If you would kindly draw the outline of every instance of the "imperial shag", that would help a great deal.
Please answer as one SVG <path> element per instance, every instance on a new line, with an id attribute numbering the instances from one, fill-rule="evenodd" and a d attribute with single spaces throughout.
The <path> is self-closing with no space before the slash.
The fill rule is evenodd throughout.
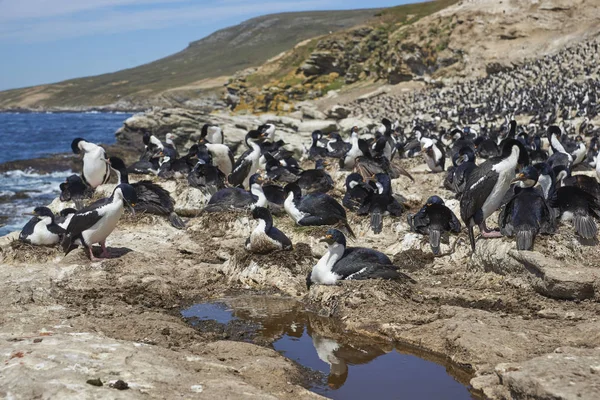
<path id="1" fill-rule="evenodd" d="M 307 287 L 310 289 L 311 284 L 316 284 L 331 285 L 335 284 L 340 280 L 360 280 L 377 278 L 395 280 L 407 280 L 414 283 L 413 279 L 400 271 L 385 254 L 375 250 L 361 247 L 346 247 L 346 239 L 343 233 L 336 229 L 329 229 L 321 241 L 328 244 L 328 250 L 313 268 L 307 277 Z"/>
<path id="2" fill-rule="evenodd" d="M 431 196 L 423 207 L 416 214 L 408 216 L 408 223 L 412 231 L 416 232 L 420 234 L 429 236 L 429 241 L 433 254 L 440 255 L 440 248 L 441 236 L 446 232 L 460 233 L 461 225 L 458 219 L 452 211 L 448 208 L 440 197 L 436 196 Z"/>
<path id="3" fill-rule="evenodd" d="M 350 235 L 354 238 L 354 234 L 348 223 L 345 209 L 332 197 L 323 193 L 312 193 L 303 197 L 299 186 L 295 183 L 290 183 L 285 188 L 287 196 L 284 205 L 286 211 L 297 224 L 303 226 L 317 226 L 342 224 L 347 230 Z"/>
<path id="4" fill-rule="evenodd" d="M 72 150 L 75 154 L 79 154 L 83 153 L 83 165 L 82 178 L 87 185 L 94 189 L 98 186 L 107 183 L 110 177 L 110 171 L 105 150 L 101 147 L 95 144 L 88 142 L 84 139 L 80 138 L 76 138 L 72 142 L 71 146 Z"/>
<path id="5" fill-rule="evenodd" d="M 250 252 L 262 254 L 280 250 L 292 250 L 292 241 L 282 232 L 273 226 L 273 220 L 271 214 L 267 208 L 261 207 L 255 207 L 252 212 L 252 217 L 256 220 L 258 220 L 258 224 L 247 239 L 246 241 L 245 248 Z"/>
<path id="6" fill-rule="evenodd" d="M 114 190 L 110 197 L 101 201 L 95 203 L 77 212 L 72 218 L 66 230 L 67 231 L 62 242 L 63 249 L 67 255 L 78 243 L 84 246 L 91 260 L 96 260 L 92 252 L 92 245 L 98 243 L 101 245 L 102 251 L 101 257 L 106 258 L 110 256 L 105 245 L 106 238 L 110 235 L 116 226 L 124 210 L 125 206 L 131 207 L 135 206 L 137 199 L 136 193 L 133 187 L 127 184 L 120 184 Z"/>
<path id="7" fill-rule="evenodd" d="M 474 225 L 478 225 L 482 236 L 486 238 L 500 237 L 501 233 L 488 230 L 485 221 L 492 213 L 498 209 L 515 175 L 515 170 L 519 164 L 524 166 L 529 163 L 527 151 L 519 141 L 513 139 L 509 139 L 504 142 L 502 155 L 492 158 L 475 168 L 467 180 L 460 204 L 461 217 L 468 229 L 471 246 L 474 251 L 475 247 Z"/>
<path id="8" fill-rule="evenodd" d="M 532 250 L 535 238 L 539 232 L 549 234 L 555 232 L 555 219 L 541 192 L 534 188 L 538 181 L 539 175 L 538 170 L 532 166 L 527 166 L 513 181 L 513 183 L 518 183 L 514 195 L 507 203 L 499 215 L 499 224 L 502 235 L 511 237 L 516 236 L 517 250 Z"/>
<path id="9" fill-rule="evenodd" d="M 53 245 L 57 244 L 65 233 L 65 230 L 56 223 L 54 214 L 48 207 L 36 207 L 32 213 L 24 213 L 24 215 L 31 215 L 32 217 L 23 228 L 19 235 L 19 240 L 34 245 Z"/>

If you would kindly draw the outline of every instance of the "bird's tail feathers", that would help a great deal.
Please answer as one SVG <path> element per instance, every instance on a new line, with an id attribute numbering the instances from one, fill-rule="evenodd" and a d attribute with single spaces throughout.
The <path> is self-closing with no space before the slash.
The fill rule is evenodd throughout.
<path id="1" fill-rule="evenodd" d="M 181 219 L 174 211 L 169 214 L 169 220 L 172 226 L 176 228 L 177 229 L 185 229 L 186 226 L 182 219 Z"/>
<path id="2" fill-rule="evenodd" d="M 533 248 L 533 244 L 535 237 L 535 232 L 531 230 L 521 230 L 516 232 L 516 236 L 517 248 L 519 250 L 530 250 Z"/>
<path id="3" fill-rule="evenodd" d="M 372 211 L 371 216 L 371 227 L 374 233 L 377 234 L 381 233 L 383 226 L 383 216 L 380 209 L 376 209 Z"/>
<path id="4" fill-rule="evenodd" d="M 430 229 L 429 234 L 429 239 L 431 248 L 434 255 L 436 255 L 440 254 L 440 250 L 441 232 L 440 230 L 432 229 Z"/>
<path id="5" fill-rule="evenodd" d="M 475 239 L 474 230 L 473 226 L 469 226 L 468 229 L 469 237 L 471 246 L 473 253 L 475 250 Z"/>
<path id="6" fill-rule="evenodd" d="M 591 216 L 587 215 L 581 216 L 583 215 L 575 215 L 573 221 L 574 226 L 577 233 L 582 237 L 586 239 L 592 239 L 596 237 L 597 233 L 597 226 L 594 220 Z"/>

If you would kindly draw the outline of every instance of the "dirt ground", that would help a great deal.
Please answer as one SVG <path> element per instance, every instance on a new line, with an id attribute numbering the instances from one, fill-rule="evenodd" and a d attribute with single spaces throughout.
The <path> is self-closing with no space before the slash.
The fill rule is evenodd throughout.
<path id="1" fill-rule="evenodd" d="M 275 218 L 275 225 L 289 236 L 295 245 L 294 251 L 262 256 L 249 255 L 242 246 L 254 224 L 245 213 L 188 217 L 186 231 L 174 230 L 165 219 L 151 216 L 125 216 L 107 242 L 113 258 L 91 264 L 79 249 L 64 257 L 57 249 L 35 248 L 14 242 L 15 234 L 0 239 L 1 278 L 0 347 L 4 363 L 0 377 L 0 396 L 20 398 L 52 395 L 63 398 L 145 397 L 158 398 L 240 398 L 312 398 L 319 397 L 303 387 L 307 372 L 271 349 L 247 343 L 224 340 L 213 332 L 193 329 L 178 312 L 189 304 L 244 294 L 290 297 L 322 316 L 338 318 L 346 331 L 395 342 L 419 355 L 449 365 L 448 370 L 481 396 L 492 398 L 598 398 L 600 394 L 600 331 L 597 263 L 600 249 L 579 243 L 570 226 L 562 227 L 557 235 L 537 238 L 534 252 L 515 252 L 512 239 L 479 240 L 472 256 L 465 231 L 442 245 L 443 257 L 433 257 L 426 238 L 409 232 L 405 217 L 384 217 L 384 231 L 378 236 L 369 231 L 368 220 L 349 213 L 350 223 L 358 238 L 349 245 L 369 246 L 387 253 L 417 284 L 402 282 L 358 281 L 306 289 L 305 278 L 326 247 L 317 241 L 324 229 L 295 227 L 288 216 Z M 403 177 L 394 182 L 394 191 L 403 195 L 414 213 L 431 194 L 438 194 L 458 213 L 458 202 L 440 186 L 445 175 L 425 172 L 421 159 L 401 161 L 416 179 L 416 185 Z M 345 172 L 332 172 L 338 185 L 333 193 L 340 196 Z M 109 385 L 120 379 L 128 383 L 130 389 L 122 392 Z M 91 379 L 101 379 L 102 388 L 85 383 Z"/>

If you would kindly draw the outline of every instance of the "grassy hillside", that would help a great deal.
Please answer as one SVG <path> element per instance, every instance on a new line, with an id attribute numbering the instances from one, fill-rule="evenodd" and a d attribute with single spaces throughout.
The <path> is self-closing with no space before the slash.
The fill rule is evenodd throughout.
<path id="1" fill-rule="evenodd" d="M 134 68 L 97 76 L 70 80 L 54 84 L 0 92 L 0 108 L 7 108 L 12 106 L 35 107 L 60 107 L 99 106 L 120 102 L 141 102 L 150 97 L 161 95 L 167 90 L 181 87 L 192 90 L 199 90 L 212 85 L 205 80 L 222 76 L 228 76 L 241 69 L 260 65 L 270 58 L 289 49 L 302 40 L 336 31 L 362 23 L 381 11 L 379 8 L 366 10 L 303 12 L 274 14 L 251 19 L 238 25 L 218 31 L 203 39 L 191 43 L 185 50 L 157 61 Z"/>

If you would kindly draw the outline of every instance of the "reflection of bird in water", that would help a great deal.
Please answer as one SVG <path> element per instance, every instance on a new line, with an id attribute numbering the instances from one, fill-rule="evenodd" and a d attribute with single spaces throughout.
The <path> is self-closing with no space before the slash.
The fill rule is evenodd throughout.
<path id="1" fill-rule="evenodd" d="M 334 319 L 321 317 L 311 313 L 307 313 L 308 318 L 307 329 L 307 333 L 311 337 L 313 345 L 319 358 L 330 366 L 330 371 L 328 377 L 328 386 L 335 390 L 341 388 L 345 383 L 348 377 L 349 370 L 348 366 L 367 364 L 394 349 L 390 344 L 379 343 L 365 340 L 357 341 L 347 336 L 339 322 Z"/>
<path id="2" fill-rule="evenodd" d="M 313 334 L 312 337 L 312 341 L 318 356 L 322 361 L 330 365 L 330 372 L 328 378 L 328 386 L 333 389 L 339 389 L 345 382 L 348 376 L 348 367 L 346 363 L 343 359 L 338 358 L 334 353 L 340 349 L 339 343 L 332 339 Z"/>

